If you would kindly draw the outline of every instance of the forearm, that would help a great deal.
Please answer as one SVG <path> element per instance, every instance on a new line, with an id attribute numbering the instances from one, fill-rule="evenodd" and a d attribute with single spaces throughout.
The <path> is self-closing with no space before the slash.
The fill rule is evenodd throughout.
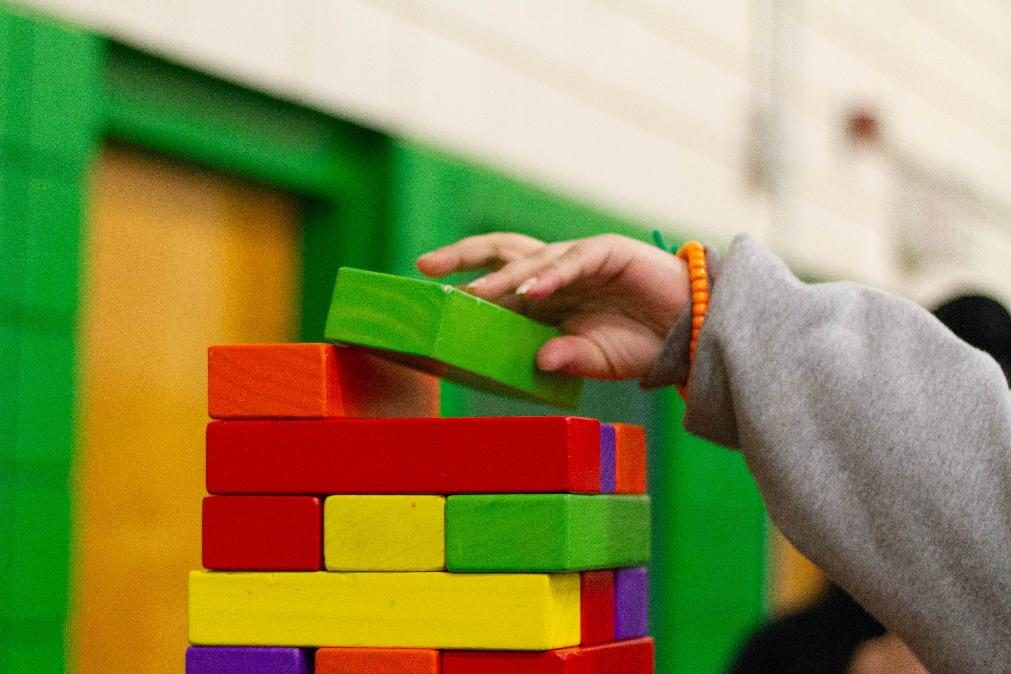
<path id="1" fill-rule="evenodd" d="M 805 552 L 891 629 L 907 640 L 934 673 L 998 671 L 1011 657 L 1011 561 L 1011 403 L 1001 370 L 986 356 L 959 341 L 925 311 L 901 299 L 849 284 L 805 285 L 796 280 L 779 260 L 747 239 L 739 239 L 721 266 L 691 374 L 685 423 L 690 431 L 743 451 L 777 525 Z M 675 334 L 663 359 L 675 376 L 686 357 Z"/>

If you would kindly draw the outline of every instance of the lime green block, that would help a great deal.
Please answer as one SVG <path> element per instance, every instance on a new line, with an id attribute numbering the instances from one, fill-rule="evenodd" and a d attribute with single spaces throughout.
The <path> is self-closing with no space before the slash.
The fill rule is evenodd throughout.
<path id="1" fill-rule="evenodd" d="M 343 267 L 338 274 L 325 332 L 326 340 L 378 350 L 389 357 L 472 387 L 504 395 L 529 399 L 570 408 L 578 403 L 581 381 L 564 375 L 541 372 L 536 366 L 536 354 L 541 345 L 560 334 L 557 330 L 446 285 Z"/>
<path id="2" fill-rule="evenodd" d="M 66 670 L 65 631 L 63 621 L 10 621 L 0 618 L 0 673 L 63 674 Z"/>
<path id="3" fill-rule="evenodd" d="M 650 559 L 650 504 L 648 496 L 616 495 L 519 494 L 515 495 L 461 495 L 448 497 L 446 505 L 446 568 L 452 572 L 560 572 L 645 565 Z"/>
<path id="4" fill-rule="evenodd" d="M 13 524 L 10 538 L 13 548 L 7 579 L 14 581 L 0 584 L 0 613 L 5 619 L 63 621 L 67 612 L 69 567 L 71 511 L 70 500 L 66 489 L 61 490 L 43 487 L 26 487 L 16 484 L 13 488 Z"/>

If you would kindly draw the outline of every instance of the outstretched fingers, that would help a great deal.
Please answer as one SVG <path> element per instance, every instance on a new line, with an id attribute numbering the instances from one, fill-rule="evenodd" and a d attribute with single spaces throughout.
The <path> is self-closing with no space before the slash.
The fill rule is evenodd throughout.
<path id="1" fill-rule="evenodd" d="M 523 235 L 511 233 L 493 233 L 469 237 L 425 254 L 418 258 L 416 263 L 419 270 L 430 277 L 442 277 L 455 272 L 486 268 L 497 268 L 508 263 L 534 253 L 547 245 L 536 239 Z"/>
<path id="2" fill-rule="evenodd" d="M 570 242 L 548 244 L 530 254 L 510 262 L 497 271 L 488 274 L 469 284 L 467 289 L 480 297 L 491 300 L 496 300 L 509 293 L 526 294 L 530 284 L 526 282 L 555 261 L 574 245 Z"/>
<path id="3" fill-rule="evenodd" d="M 530 255 L 516 260 L 470 284 L 468 289 L 486 299 L 497 300 L 507 293 L 513 292 L 533 300 L 543 299 L 560 289 L 580 279 L 594 276 L 603 270 L 616 248 L 615 237 L 604 235 L 588 239 L 548 244 Z"/>
<path id="4" fill-rule="evenodd" d="M 577 242 L 550 263 L 538 271 L 536 275 L 525 281 L 525 293 L 532 299 L 542 299 L 580 279 L 590 277 L 601 271 L 611 254 L 612 247 L 605 237 L 597 237 Z"/>

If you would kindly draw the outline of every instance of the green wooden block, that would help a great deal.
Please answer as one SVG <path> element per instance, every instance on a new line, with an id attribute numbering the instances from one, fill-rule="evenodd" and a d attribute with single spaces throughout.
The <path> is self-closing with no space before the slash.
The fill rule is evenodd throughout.
<path id="1" fill-rule="evenodd" d="M 560 572 L 645 565 L 650 559 L 650 504 L 648 496 L 627 495 L 509 494 L 505 495 L 461 495 L 448 497 L 446 505 L 446 561 L 448 570 L 454 572 Z"/>
<path id="2" fill-rule="evenodd" d="M 5 617 L 20 620 L 50 620 L 63 621 L 67 611 L 70 544 L 70 500 L 67 490 L 17 485 L 13 486 L 13 523 L 11 537 L 13 552 L 9 565 L 8 581 L 0 584 L 0 609 Z"/>
<path id="3" fill-rule="evenodd" d="M 66 670 L 66 657 L 65 630 L 63 621 L 49 620 L 16 621 L 0 618 L 0 672 L 8 673 L 63 674 Z"/>
<path id="4" fill-rule="evenodd" d="M 326 340 L 376 350 L 386 356 L 466 385 L 495 393 L 572 408 L 577 405 L 581 388 L 581 380 L 559 374 L 542 372 L 536 366 L 536 352 L 546 342 L 561 332 L 447 285 L 343 267 L 338 273 L 325 331 Z"/>

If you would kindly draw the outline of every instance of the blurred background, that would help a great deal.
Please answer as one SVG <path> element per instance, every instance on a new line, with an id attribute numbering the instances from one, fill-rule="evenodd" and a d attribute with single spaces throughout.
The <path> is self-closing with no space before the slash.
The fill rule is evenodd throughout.
<path id="1" fill-rule="evenodd" d="M 185 0 L 35 0 L 0 4 L 0 595 L 0 672 L 182 672 L 186 638 L 185 573 L 198 566 L 208 343 L 319 339 L 335 270 L 342 263 L 412 275 L 417 254 L 468 234 L 511 228 L 549 240 L 612 231 L 645 238 L 657 227 L 673 242 L 695 237 L 722 247 L 742 231 L 774 249 L 808 280 L 851 279 L 931 305 L 961 289 L 983 291 L 1007 303 L 1011 295 L 1011 8 L 999 0 L 867 0 L 839 3 L 816 0 L 592 0 L 491 2 L 486 0 Z M 722 672 L 747 633 L 764 618 L 805 604 L 824 586 L 820 574 L 769 527 L 756 490 L 739 456 L 687 436 L 680 428 L 681 403 L 674 393 L 644 394 L 633 385 L 591 385 L 581 413 L 647 425 L 651 435 L 651 490 L 655 501 L 652 630 L 658 639 L 658 672 Z M 515 414 L 546 410 L 444 386 L 444 414 Z"/>

